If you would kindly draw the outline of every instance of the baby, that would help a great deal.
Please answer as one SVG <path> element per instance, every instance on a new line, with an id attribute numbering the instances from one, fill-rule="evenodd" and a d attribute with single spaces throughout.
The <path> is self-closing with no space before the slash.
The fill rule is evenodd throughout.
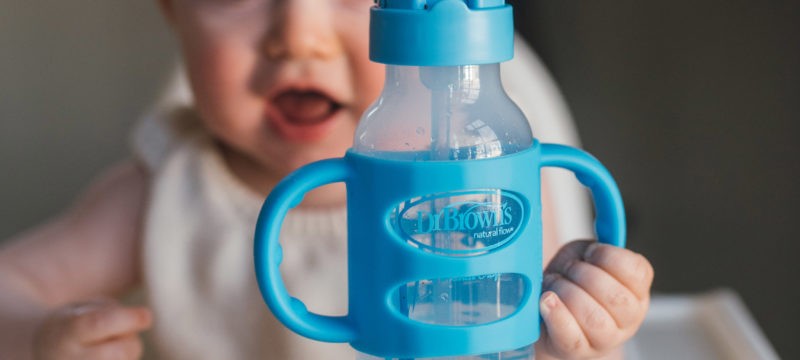
<path id="1" fill-rule="evenodd" d="M 360 115 L 379 94 L 383 85 L 384 67 L 368 60 L 368 28 L 370 0 L 160 0 L 161 9 L 179 40 L 194 99 L 193 109 L 171 114 L 168 128 L 146 128 L 137 142 L 137 156 L 110 169 L 89 187 L 72 208 L 45 224 L 16 237 L 0 250 L 0 359 L 140 359 L 144 349 L 139 334 L 153 327 L 153 347 L 166 359 L 353 359 L 346 345 L 321 346 L 288 333 L 269 313 L 258 294 L 252 268 L 252 231 L 260 203 L 278 181 L 297 168 L 315 160 L 342 156 L 351 143 Z M 588 241 L 575 241 L 558 248 L 552 234 L 545 234 L 546 267 L 540 309 L 544 321 L 542 336 L 535 346 L 538 359 L 559 358 L 582 359 L 620 356 L 620 346 L 636 332 L 646 314 L 653 271 L 648 261 L 637 253 Z M 341 275 L 333 270 L 344 270 L 343 187 L 329 186 L 308 194 L 299 208 L 287 217 L 281 237 L 286 256 L 283 267 L 289 292 L 311 304 L 314 311 L 323 313 L 342 312 L 342 300 L 329 296 L 337 292 Z M 114 299 L 142 287 L 148 300 L 146 306 L 126 306 Z"/>

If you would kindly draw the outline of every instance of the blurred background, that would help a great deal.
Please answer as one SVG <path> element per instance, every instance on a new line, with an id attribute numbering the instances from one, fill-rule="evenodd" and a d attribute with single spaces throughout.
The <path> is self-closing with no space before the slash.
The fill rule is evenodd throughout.
<path id="1" fill-rule="evenodd" d="M 629 211 L 630 247 L 645 254 L 656 267 L 655 293 L 693 293 L 724 287 L 737 291 L 783 359 L 800 359 L 797 325 L 800 321 L 800 180 L 800 1 L 679 0 L 666 2 L 587 0 L 509 1 L 516 7 L 517 27 L 540 54 L 561 87 L 576 120 L 585 148 L 604 161 L 619 183 Z M 98 171 L 128 154 L 128 130 L 156 96 L 177 57 L 173 41 L 152 0 L 42 2 L 19 0 L 0 1 L 0 240 L 47 219 L 68 204 Z"/>

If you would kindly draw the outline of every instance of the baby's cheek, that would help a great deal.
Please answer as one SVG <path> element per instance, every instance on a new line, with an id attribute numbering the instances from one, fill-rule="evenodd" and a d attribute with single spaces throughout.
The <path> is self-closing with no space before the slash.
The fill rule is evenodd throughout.
<path id="1" fill-rule="evenodd" d="M 365 6 L 362 11 L 343 14 L 337 17 L 336 27 L 344 50 L 346 54 L 348 69 L 355 88 L 355 93 L 358 98 L 358 107 L 363 111 L 379 96 L 384 84 L 385 70 L 385 65 L 369 61 L 369 6 Z"/>
<path id="2" fill-rule="evenodd" d="M 252 91 L 250 85 L 250 76 L 253 61 L 252 56 L 246 52 L 231 46 L 207 46 L 195 50 L 187 55 L 187 63 L 197 108 L 205 115 L 215 118 L 240 118 L 244 116 L 248 119 L 255 115 L 247 112 L 254 112 L 259 105 L 259 98 Z"/>

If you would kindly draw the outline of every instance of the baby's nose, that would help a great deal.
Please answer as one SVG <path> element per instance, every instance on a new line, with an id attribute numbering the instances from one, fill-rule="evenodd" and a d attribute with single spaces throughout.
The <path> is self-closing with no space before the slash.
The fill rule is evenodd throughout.
<path id="1" fill-rule="evenodd" d="M 275 6 L 272 17 L 274 26 L 266 34 L 265 49 L 267 56 L 275 60 L 317 58 L 323 59 L 332 57 L 342 50 L 335 30 L 329 1 L 305 0 L 288 0 L 280 2 Z"/>

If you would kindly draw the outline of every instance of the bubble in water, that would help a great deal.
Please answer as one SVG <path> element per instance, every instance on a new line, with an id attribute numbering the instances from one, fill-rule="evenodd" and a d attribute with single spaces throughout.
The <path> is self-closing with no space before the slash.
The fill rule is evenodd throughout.
<path id="1" fill-rule="evenodd" d="M 447 293 L 442 293 L 440 296 L 440 300 L 444 302 L 447 302 L 449 299 L 449 294 Z"/>

